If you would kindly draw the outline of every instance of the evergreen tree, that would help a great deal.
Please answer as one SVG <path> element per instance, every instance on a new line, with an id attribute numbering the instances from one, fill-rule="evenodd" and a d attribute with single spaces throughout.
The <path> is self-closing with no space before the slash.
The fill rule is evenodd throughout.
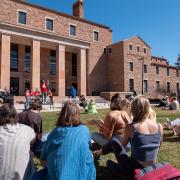
<path id="1" fill-rule="evenodd" d="M 175 65 L 180 68 L 180 54 L 179 54 L 177 59 Z"/>

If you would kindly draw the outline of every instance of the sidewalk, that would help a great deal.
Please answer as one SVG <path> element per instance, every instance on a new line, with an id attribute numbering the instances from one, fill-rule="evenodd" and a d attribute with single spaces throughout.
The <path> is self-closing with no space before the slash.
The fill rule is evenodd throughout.
<path id="1" fill-rule="evenodd" d="M 40 112 L 55 112 L 59 111 L 58 112 L 60 111 L 62 107 L 62 103 L 54 103 L 54 109 L 51 105 L 51 109 L 50 110 L 50 105 L 43 105 L 42 107 L 42 111 Z M 109 108 L 109 103 L 96 103 L 97 109 L 105 109 Z M 18 112 L 22 112 L 24 109 L 24 104 L 17 104 L 17 103 L 14 105 L 17 111 Z M 78 106 L 81 110 L 82 108 L 81 106 L 80 108 L 78 104 Z"/>

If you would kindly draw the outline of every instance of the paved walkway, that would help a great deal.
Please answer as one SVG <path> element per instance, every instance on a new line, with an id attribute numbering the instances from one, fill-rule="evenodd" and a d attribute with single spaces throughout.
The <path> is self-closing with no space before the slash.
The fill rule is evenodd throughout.
<path id="1" fill-rule="evenodd" d="M 54 109 L 52 106 L 50 109 L 50 105 L 43 105 L 42 110 L 42 112 L 55 112 L 60 111 L 62 107 L 62 103 L 54 103 Z M 104 102 L 102 103 L 96 103 L 97 109 L 105 109 L 109 108 L 109 103 L 104 103 Z M 17 104 L 16 102 L 15 107 L 17 111 L 18 112 L 22 112 L 24 109 L 24 104 Z M 81 110 L 83 108 L 79 107 L 79 104 L 78 106 Z"/>

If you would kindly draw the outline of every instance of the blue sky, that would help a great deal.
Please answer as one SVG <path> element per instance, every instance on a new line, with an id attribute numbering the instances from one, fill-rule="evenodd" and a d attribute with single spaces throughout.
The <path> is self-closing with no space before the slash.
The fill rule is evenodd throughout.
<path id="1" fill-rule="evenodd" d="M 113 43 L 130 37 L 134 35 L 138 35 L 146 41 L 152 48 L 152 55 L 167 58 L 170 62 L 170 64 L 174 64 L 180 51 L 180 0 L 84 0 L 85 6 L 85 18 L 92 21 L 109 26 L 113 31 Z M 70 14 L 72 14 L 72 5 L 75 0 L 28 0 L 28 2 L 36 4 Z"/>

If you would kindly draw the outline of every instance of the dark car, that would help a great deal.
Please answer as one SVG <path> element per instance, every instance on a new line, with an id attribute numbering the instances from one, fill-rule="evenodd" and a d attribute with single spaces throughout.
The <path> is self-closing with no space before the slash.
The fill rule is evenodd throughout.
<path id="1" fill-rule="evenodd" d="M 8 103 L 14 105 L 14 97 L 8 92 L 2 89 L 0 89 L 0 101 L 3 103 Z"/>

